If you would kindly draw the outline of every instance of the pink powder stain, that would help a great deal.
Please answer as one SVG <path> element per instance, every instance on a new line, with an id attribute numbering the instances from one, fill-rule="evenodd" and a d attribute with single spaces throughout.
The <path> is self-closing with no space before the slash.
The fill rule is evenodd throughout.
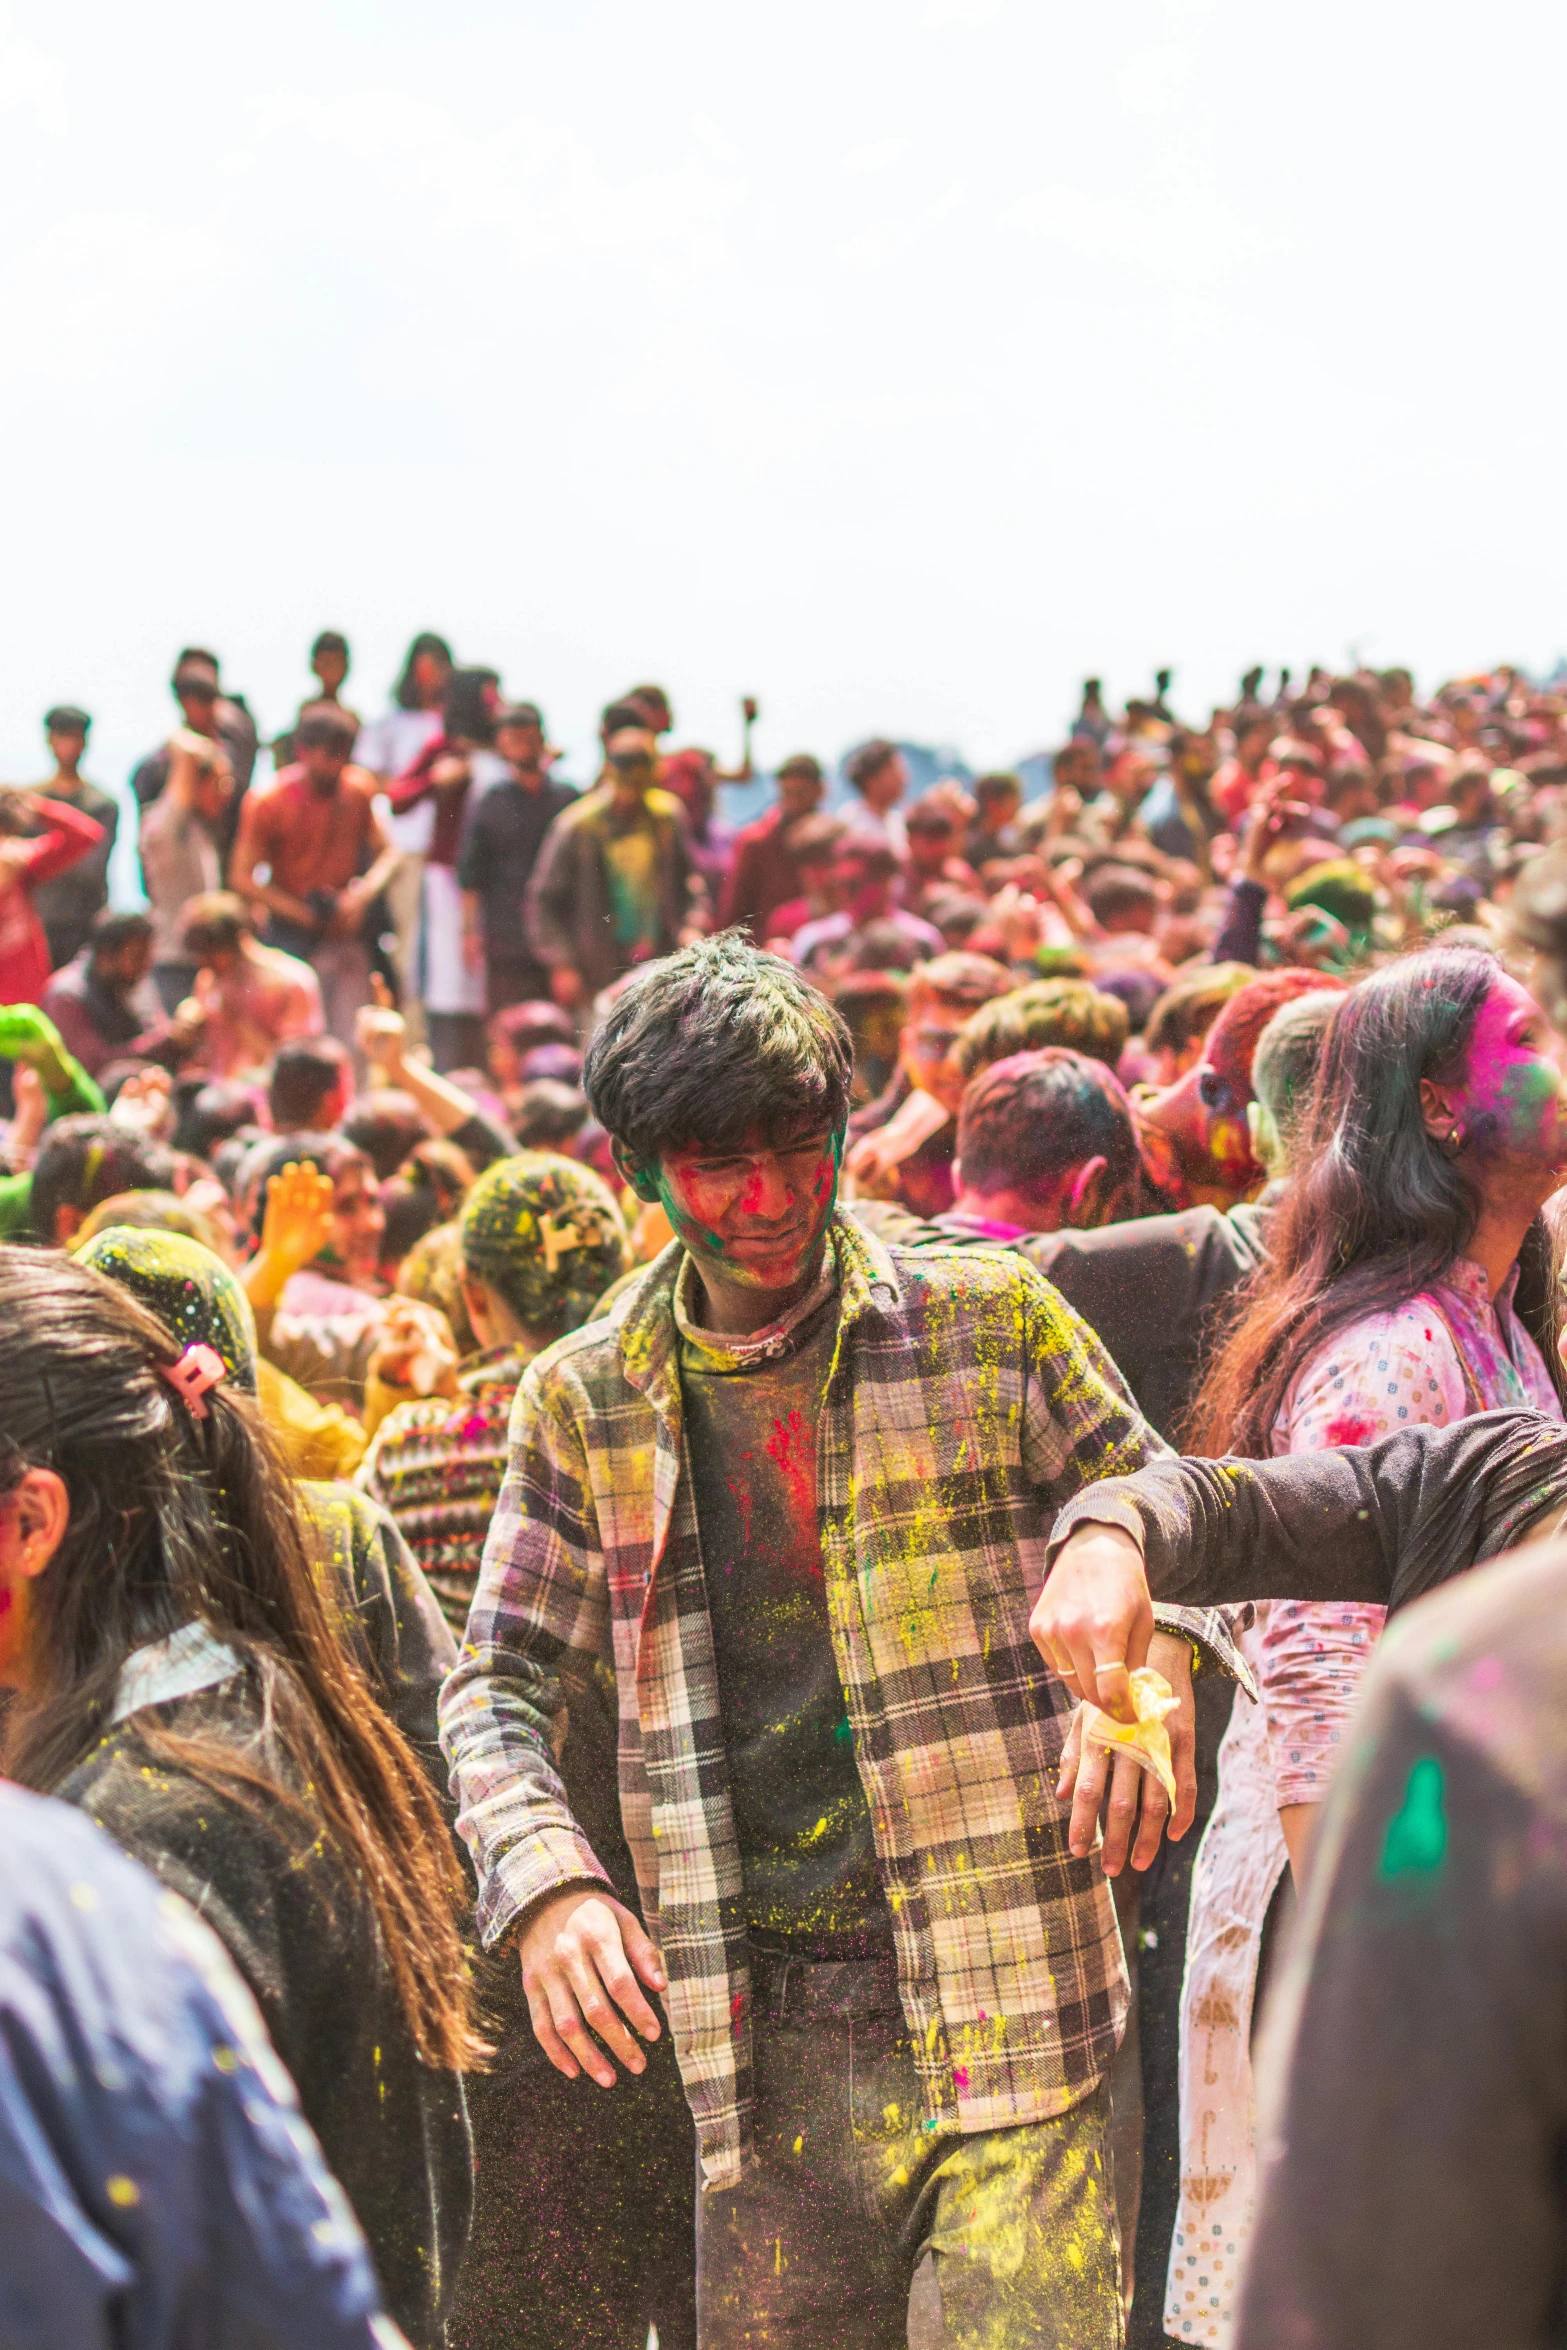
<path id="1" fill-rule="evenodd" d="M 1504 1670 L 1500 1658 L 1488 1657 L 1476 1661 L 1470 1676 L 1473 1687 L 1482 1692 L 1488 1692 L 1498 1687 L 1504 1678 Z"/>
<path id="2" fill-rule="evenodd" d="M 968 2088 L 970 2079 L 968 2068 L 961 2066 L 955 2066 L 953 2070 L 953 2080 L 957 2089 L 963 2091 Z"/>
<path id="3" fill-rule="evenodd" d="M 0 1587 L 0 1620 L 11 1611 L 13 1596 L 11 1589 Z"/>
<path id="4" fill-rule="evenodd" d="M 1368 1417 L 1347 1410 L 1329 1423 L 1322 1434 L 1325 1446 L 1356 1446 L 1371 1443 L 1376 1433 L 1374 1424 Z"/>

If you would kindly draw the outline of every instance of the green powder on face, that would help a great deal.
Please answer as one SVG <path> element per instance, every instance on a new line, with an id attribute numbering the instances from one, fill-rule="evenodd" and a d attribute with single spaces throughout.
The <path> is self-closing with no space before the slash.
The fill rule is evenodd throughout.
<path id="1" fill-rule="evenodd" d="M 1448 1830 L 1443 1808 L 1444 1779 L 1441 1765 L 1433 1756 L 1417 1759 L 1410 1771 L 1402 1807 L 1389 1823 L 1383 1846 L 1379 1872 L 1384 1880 L 1410 1872 L 1429 1873 L 1441 1867 L 1446 1853 Z"/>

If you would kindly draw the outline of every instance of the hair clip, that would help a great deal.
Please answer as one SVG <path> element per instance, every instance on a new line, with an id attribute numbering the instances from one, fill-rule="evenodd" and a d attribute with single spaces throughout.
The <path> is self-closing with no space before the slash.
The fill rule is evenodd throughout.
<path id="1" fill-rule="evenodd" d="M 202 1420 L 209 1416 L 209 1408 L 203 1399 L 207 1392 L 227 1377 L 227 1366 L 215 1349 L 204 1343 L 192 1343 L 185 1348 L 176 1364 L 158 1366 L 160 1374 L 177 1393 L 195 1419 Z"/>

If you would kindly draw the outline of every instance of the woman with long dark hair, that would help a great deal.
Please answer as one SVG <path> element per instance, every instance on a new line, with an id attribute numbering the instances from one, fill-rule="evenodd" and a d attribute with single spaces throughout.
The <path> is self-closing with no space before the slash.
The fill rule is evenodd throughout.
<path id="1" fill-rule="evenodd" d="M 1524 1405 L 1562 1417 L 1550 1338 L 1551 1252 L 1541 1210 L 1567 1170 L 1567 1129 L 1546 1019 L 1525 989 L 1484 949 L 1436 947 L 1383 967 L 1345 996 L 1327 1032 L 1313 1100 L 1294 1157 L 1297 1173 L 1270 1221 L 1268 1255 L 1243 1291 L 1191 1418 L 1188 1450 L 1256 1457 L 1326 1446 L 1361 1445 L 1418 1422 L 1443 1424 L 1484 1409 Z M 1237 1706 L 1220 1752 L 1219 1798 L 1195 1862 L 1181 2033 L 1182 2193 L 1170 2264 L 1165 2326 L 1179 2333 L 1199 2292 L 1207 2341 L 1226 2343 L 1254 2183 L 1250 2041 L 1259 1972 L 1328 1779 L 1360 1675 L 1386 1612 L 1380 1608 L 1266 1602 L 1245 1642 L 1263 1702 Z"/>
<path id="2" fill-rule="evenodd" d="M 247 1978 L 328 2159 L 366 2230 L 391 2312 L 416 2345 L 438 2343 L 469 2220 L 472 2169 L 459 2072 L 475 2058 L 459 1929 L 463 1884 L 431 1787 L 340 1638 L 314 1576 L 295 1497 L 250 1401 L 237 1393 L 215 1348 L 183 1344 L 114 1282 L 60 1257 L 0 1248 L 0 1682 L 17 1692 L 7 1720 L 5 1769 L 23 1784 L 73 1802 L 202 1912 Z"/>

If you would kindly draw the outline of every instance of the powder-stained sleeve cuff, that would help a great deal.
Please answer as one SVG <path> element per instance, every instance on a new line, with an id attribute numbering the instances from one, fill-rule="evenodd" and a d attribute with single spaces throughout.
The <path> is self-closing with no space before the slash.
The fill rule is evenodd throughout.
<path id="1" fill-rule="evenodd" d="M 1237 1644 L 1237 1635 L 1251 1624 L 1254 1610 L 1250 1601 L 1229 1607 L 1195 1608 L 1156 1602 L 1153 1609 L 1156 1626 L 1159 1630 L 1178 1633 L 1196 1644 L 1202 1655 L 1203 1668 L 1236 1682 L 1254 1702 L 1259 1696 L 1253 1674 Z"/>

